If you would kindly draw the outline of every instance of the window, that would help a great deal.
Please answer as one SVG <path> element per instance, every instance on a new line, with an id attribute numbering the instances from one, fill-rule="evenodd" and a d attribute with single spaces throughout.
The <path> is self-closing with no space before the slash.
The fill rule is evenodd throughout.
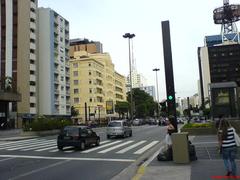
<path id="1" fill-rule="evenodd" d="M 91 66 L 91 63 L 89 63 L 89 66 Z"/>
<path id="2" fill-rule="evenodd" d="M 92 89 L 89 89 L 89 93 L 92 93 Z"/>
<path id="3" fill-rule="evenodd" d="M 78 85 L 78 80 L 74 80 L 74 85 Z"/>
<path id="4" fill-rule="evenodd" d="M 73 74 L 74 77 L 77 77 L 78 75 L 78 71 L 74 71 Z"/>
<path id="5" fill-rule="evenodd" d="M 89 72 L 89 75 L 91 75 L 91 72 Z"/>
<path id="6" fill-rule="evenodd" d="M 75 68 L 78 68 L 78 63 L 73 63 L 73 67 Z"/>
<path id="7" fill-rule="evenodd" d="M 93 81 L 89 80 L 89 84 L 92 84 L 92 82 Z"/>
<path id="8" fill-rule="evenodd" d="M 79 89 L 74 89 L 74 94 L 78 94 L 79 93 Z"/>
<path id="9" fill-rule="evenodd" d="M 33 53 L 34 55 L 35 51 L 34 49 L 30 49 L 30 53 Z"/>
<path id="10" fill-rule="evenodd" d="M 30 103 L 30 107 L 35 107 L 35 104 L 34 103 Z"/>
<path id="11" fill-rule="evenodd" d="M 64 81 L 64 77 L 62 75 L 61 77 L 61 81 Z"/>
<path id="12" fill-rule="evenodd" d="M 79 98 L 74 98 L 74 103 L 79 103 Z"/>
<path id="13" fill-rule="evenodd" d="M 92 98 L 90 98 L 89 101 L 92 102 Z"/>

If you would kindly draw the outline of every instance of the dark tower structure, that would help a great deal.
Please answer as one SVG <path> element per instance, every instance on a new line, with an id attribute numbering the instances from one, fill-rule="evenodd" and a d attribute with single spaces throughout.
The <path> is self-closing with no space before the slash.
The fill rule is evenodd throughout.
<path id="1" fill-rule="evenodd" d="M 173 124 L 177 132 L 177 126 L 176 109 L 175 96 L 174 79 L 172 61 L 171 42 L 170 36 L 170 32 L 169 21 L 162 21 L 162 30 L 163 48 L 164 55 L 165 73 L 166 88 L 167 96 L 167 103 L 168 115 L 170 116 L 174 116 L 174 120 Z"/>

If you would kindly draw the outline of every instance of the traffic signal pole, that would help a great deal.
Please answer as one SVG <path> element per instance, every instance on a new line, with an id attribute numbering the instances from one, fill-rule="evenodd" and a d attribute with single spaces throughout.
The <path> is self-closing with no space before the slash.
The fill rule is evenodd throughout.
<path id="1" fill-rule="evenodd" d="M 173 122 L 171 122 L 175 128 L 176 132 L 178 132 L 177 125 L 176 109 L 175 96 L 174 79 L 172 61 L 171 42 L 170 36 L 170 32 L 169 21 L 162 21 L 162 30 L 163 48 L 164 56 L 165 74 L 166 87 L 167 97 L 167 101 L 168 117 L 173 116 Z"/>

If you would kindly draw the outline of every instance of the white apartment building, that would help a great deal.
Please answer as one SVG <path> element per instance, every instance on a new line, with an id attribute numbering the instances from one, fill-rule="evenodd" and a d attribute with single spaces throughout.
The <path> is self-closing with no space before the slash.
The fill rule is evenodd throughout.
<path id="1" fill-rule="evenodd" d="M 39 20 L 38 24 L 39 32 L 39 93 L 39 114 L 44 115 L 52 115 L 61 116 L 70 115 L 70 80 L 69 57 L 69 22 L 53 10 L 49 8 L 38 8 L 38 14 Z"/>

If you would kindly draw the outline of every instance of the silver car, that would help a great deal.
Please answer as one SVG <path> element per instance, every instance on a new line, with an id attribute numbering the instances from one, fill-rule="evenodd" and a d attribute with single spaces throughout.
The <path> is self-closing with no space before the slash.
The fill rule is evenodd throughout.
<path id="1" fill-rule="evenodd" d="M 129 122 L 128 124 L 126 120 L 113 120 L 115 121 L 110 121 L 108 124 L 106 134 L 107 132 L 107 137 L 108 139 L 112 137 L 112 136 L 116 136 L 127 137 L 127 136 L 131 137 L 132 135 L 132 129 Z"/>

